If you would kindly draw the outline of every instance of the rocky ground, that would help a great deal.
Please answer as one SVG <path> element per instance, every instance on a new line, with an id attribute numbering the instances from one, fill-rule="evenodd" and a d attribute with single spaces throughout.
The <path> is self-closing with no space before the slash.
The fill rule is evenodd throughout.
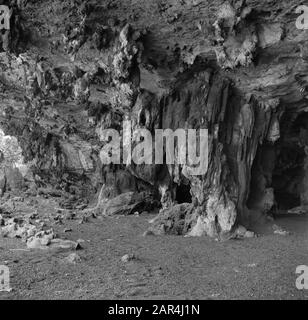
<path id="1" fill-rule="evenodd" d="M 2 216 L 7 223 L 7 217 L 18 217 L 44 230 L 52 228 L 56 237 L 64 241 L 69 239 L 74 243 L 79 243 L 80 248 L 51 246 L 50 242 L 41 248 L 30 249 L 21 238 L 4 237 L 3 231 L 0 240 L 0 265 L 10 266 L 12 292 L 0 294 L 0 299 L 228 299 L 308 299 L 307 292 L 297 290 L 295 286 L 296 275 L 295 270 L 298 265 L 307 264 L 307 251 L 308 237 L 307 233 L 308 219 L 307 215 L 277 216 L 275 223 L 290 233 L 274 233 L 273 223 L 262 224 L 258 229 L 259 237 L 242 240 L 216 241 L 207 237 L 197 238 L 177 236 L 143 236 L 151 218 L 156 217 L 151 214 L 106 217 L 100 216 L 83 219 L 78 215 L 74 216 L 71 211 L 56 211 L 60 199 L 44 195 L 23 197 L 12 194 L 1 200 L 3 211 Z"/>

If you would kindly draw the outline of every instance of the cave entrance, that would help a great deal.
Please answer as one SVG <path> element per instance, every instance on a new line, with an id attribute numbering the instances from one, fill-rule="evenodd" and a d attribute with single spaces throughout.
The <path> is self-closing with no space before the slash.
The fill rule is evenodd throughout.
<path id="1" fill-rule="evenodd" d="M 249 209 L 256 209 L 265 213 L 274 210 L 278 212 L 286 211 L 293 208 L 303 205 L 303 200 L 305 203 L 305 176 L 308 176 L 305 170 L 305 164 L 307 157 L 304 146 L 308 146 L 308 113 L 302 113 L 297 115 L 289 114 L 285 114 L 281 120 L 281 137 L 275 144 L 269 143 L 265 143 L 259 146 L 257 152 L 252 168 L 250 192 L 247 204 Z"/>
<path id="2" fill-rule="evenodd" d="M 277 208 L 277 210 L 288 210 L 301 205 L 301 188 L 302 182 L 304 175 L 304 171 L 303 167 L 304 165 L 305 155 L 304 148 L 298 146 L 298 145 L 290 143 L 291 144 L 285 144 L 278 150 L 277 161 L 273 174 L 272 181 Z"/>
<path id="3" fill-rule="evenodd" d="M 308 144 L 307 142 L 308 124 L 308 113 L 301 113 L 295 116 L 287 113 L 282 119 L 282 136 L 277 145 L 275 167 L 272 176 L 272 185 L 274 192 L 278 212 L 279 211 L 285 211 L 299 206 L 302 204 L 305 173 L 305 161 L 306 157 L 305 148 Z"/>
<path id="4" fill-rule="evenodd" d="M 190 185 L 188 184 L 181 184 L 176 187 L 176 199 L 175 199 L 178 204 L 187 203 L 192 203 L 192 198 L 190 190 L 191 190 Z"/>

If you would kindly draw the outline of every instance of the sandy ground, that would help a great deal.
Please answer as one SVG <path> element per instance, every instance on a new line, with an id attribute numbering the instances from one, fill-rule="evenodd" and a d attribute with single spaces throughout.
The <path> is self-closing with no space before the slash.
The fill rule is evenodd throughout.
<path id="1" fill-rule="evenodd" d="M 144 237 L 143 233 L 148 226 L 148 221 L 153 215 L 141 216 L 100 218 L 81 224 L 77 221 L 65 221 L 65 224 L 52 226 L 63 239 L 84 240 L 81 250 L 75 251 L 82 260 L 75 263 L 68 263 L 65 258 L 73 252 L 56 249 L 27 251 L 24 243 L 17 239 L 0 238 L 0 265 L 6 264 L 10 269 L 12 293 L 0 293 L 0 299 L 211 299 L 308 299 L 308 291 L 298 291 L 295 285 L 296 277 L 295 270 L 298 265 L 308 265 L 308 216 L 300 216 L 279 218 L 276 223 L 292 232 L 289 236 L 274 235 L 271 231 L 255 239 L 233 240 L 221 243 L 207 238 L 188 238 L 173 236 L 156 237 L 152 236 Z M 127 254 L 133 254 L 136 258 L 129 262 L 122 262 L 121 258 Z M 63 232 L 68 228 L 72 228 L 71 232 Z"/>

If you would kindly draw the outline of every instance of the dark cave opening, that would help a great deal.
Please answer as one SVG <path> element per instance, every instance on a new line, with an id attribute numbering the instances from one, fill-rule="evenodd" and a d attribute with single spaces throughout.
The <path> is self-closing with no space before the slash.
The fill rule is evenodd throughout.
<path id="1" fill-rule="evenodd" d="M 289 144 L 284 144 L 278 151 L 276 164 L 272 179 L 272 186 L 274 190 L 274 194 L 276 202 L 277 210 L 288 210 L 301 205 L 301 186 L 304 175 L 303 164 L 304 166 L 305 153 L 302 147 L 296 144 L 291 143 Z"/>
<path id="2" fill-rule="evenodd" d="M 181 184 L 176 187 L 176 199 L 175 199 L 178 204 L 189 203 L 193 202 L 192 201 L 192 198 L 190 190 L 190 185 L 188 184 Z"/>
<path id="3" fill-rule="evenodd" d="M 308 113 L 301 113 L 296 115 L 286 114 L 282 119 L 282 136 L 280 140 L 277 144 L 276 153 L 276 159 L 275 166 L 272 177 L 272 186 L 274 189 L 275 198 L 278 211 L 279 210 L 288 210 L 301 205 L 303 201 L 304 191 L 305 167 L 305 161 L 306 157 L 305 148 L 308 144 Z"/>
<path id="4" fill-rule="evenodd" d="M 281 120 L 281 137 L 275 144 L 271 143 L 266 143 L 259 146 L 252 168 L 250 191 L 247 204 L 248 208 L 260 210 L 265 213 L 270 211 L 281 212 L 303 205 L 305 201 L 305 177 L 307 174 L 305 170 L 305 161 L 307 157 L 305 152 L 305 148 L 308 144 L 308 113 L 301 113 L 299 114 L 285 114 Z"/>
<path id="5" fill-rule="evenodd" d="M 272 187 L 271 189 L 272 179 L 272 173 L 274 169 L 275 165 L 276 151 L 274 145 L 266 143 L 259 146 L 257 150 L 256 156 L 252 167 L 251 174 L 250 191 L 247 203 L 247 207 L 252 210 L 257 210 L 263 212 L 268 210 L 273 207 L 274 203 L 274 195 Z"/>

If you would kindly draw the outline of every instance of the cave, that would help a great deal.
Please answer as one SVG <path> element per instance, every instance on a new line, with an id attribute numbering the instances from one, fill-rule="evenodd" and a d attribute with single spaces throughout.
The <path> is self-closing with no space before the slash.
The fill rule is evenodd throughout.
<path id="1" fill-rule="evenodd" d="M 277 162 L 274 170 L 272 180 L 273 178 L 272 185 L 274 192 L 275 200 L 276 204 L 276 208 L 278 211 L 282 210 L 288 210 L 297 207 L 301 205 L 301 187 L 304 171 L 304 165 L 305 153 L 303 148 L 296 145 L 285 145 L 279 149 L 277 158 Z"/>
<path id="2" fill-rule="evenodd" d="M 276 163 L 273 173 L 273 180 L 272 182 L 275 194 L 275 198 L 278 211 L 281 210 L 289 210 L 296 207 L 302 206 L 306 204 L 305 180 L 307 176 L 307 169 L 306 165 L 307 159 L 307 141 L 308 119 L 308 115 L 305 111 L 298 114 L 286 114 L 282 119 L 282 135 L 277 147 Z"/>
<path id="3" fill-rule="evenodd" d="M 266 213 L 274 213 L 272 214 L 282 213 L 294 208 L 299 207 L 305 203 L 305 183 L 306 171 L 305 167 L 307 156 L 305 149 L 307 145 L 308 113 L 293 114 L 287 113 L 281 117 L 281 135 L 278 141 L 274 143 L 267 143 L 259 145 L 252 168 L 250 191 L 247 204 L 249 209 L 259 209 Z"/>
<path id="4" fill-rule="evenodd" d="M 296 9 L 303 9 L 302 1 L 234 0 L 133 0 L 43 0 L 39 1 L 1 0 L 0 27 L 0 247 L 0 259 L 13 269 L 13 286 L 29 282 L 37 294 L 46 293 L 53 299 L 58 291 L 63 297 L 84 298 L 97 288 L 88 283 L 89 275 L 96 275 L 103 289 L 90 298 L 107 297 L 136 297 L 150 286 L 154 290 L 145 292 L 146 297 L 180 297 L 200 293 L 198 297 L 225 296 L 223 290 L 234 290 L 227 295 L 233 297 L 239 292 L 247 294 L 246 287 L 254 285 L 261 276 L 268 281 L 273 269 L 265 269 L 264 252 L 274 253 L 267 256 L 280 273 L 272 278 L 281 279 L 294 273 L 296 265 L 303 265 L 306 252 L 307 234 L 304 229 L 308 207 L 308 40 L 304 17 Z M 53 254 L 56 266 L 48 276 L 40 256 L 36 274 L 30 274 L 32 260 L 15 265 L 30 250 L 69 250 Z M 272 297 L 272 293 L 287 294 L 292 291 L 277 283 L 277 287 L 252 287 L 248 294 Z M 28 297 L 30 290 L 14 288 L 9 298 Z M 166 144 L 156 143 L 157 130 L 165 131 Z M 247 267 L 257 273 L 252 282 L 243 270 Z M 194 140 L 181 138 L 184 132 L 199 133 Z M 246 276 L 235 290 L 237 283 L 230 285 L 230 278 Z M 54 283 L 53 287 L 39 288 L 44 283 Z M 17 240 L 24 255 L 16 252 Z M 288 253 L 278 259 L 279 251 Z M 133 158 L 130 148 L 138 151 Z M 293 278 L 284 283 L 295 283 Z M 297 248 L 302 251 L 295 257 Z"/>
<path id="5" fill-rule="evenodd" d="M 179 184 L 181 185 L 177 185 L 176 190 L 176 194 L 175 201 L 179 204 L 187 203 L 191 203 L 192 201 L 191 191 L 190 186 L 189 184 Z"/>
<path id="6" fill-rule="evenodd" d="M 195 226 L 200 215 L 203 220 L 203 234 L 212 237 L 228 234 L 236 236 L 234 230 L 242 226 L 249 227 L 249 209 L 265 213 L 275 210 L 288 210 L 306 203 L 305 168 L 306 164 L 305 139 L 307 116 L 304 112 L 307 102 L 307 45 L 305 37 L 293 38 L 295 24 L 286 19 L 278 4 L 274 24 L 270 6 L 264 2 L 262 7 L 243 1 L 230 1 L 208 4 L 198 1 L 170 2 L 170 7 L 155 3 L 145 5 L 144 14 L 137 0 L 132 6 L 134 13 L 122 19 L 122 3 L 117 6 L 101 5 L 96 1 L 79 6 L 73 1 L 64 6 L 58 1 L 46 1 L 46 9 L 51 18 L 48 22 L 32 2 L 4 0 L 11 7 L 12 19 L 11 29 L 3 32 L 10 37 L 1 37 L 2 50 L 0 54 L 2 114 L 1 128 L 7 136 L 16 137 L 24 157 L 24 164 L 29 170 L 27 185 L 35 191 L 36 185 L 48 187 L 68 196 L 88 198 L 84 192 L 78 192 L 87 180 L 86 188 L 97 203 L 90 210 L 105 212 L 116 202 L 126 212 L 133 212 L 144 191 L 150 204 L 160 198 L 158 223 L 153 232 L 159 232 L 167 217 L 179 208 L 188 210 L 184 218 L 182 233 L 186 233 Z M 162 163 L 147 165 L 131 163 L 127 157 L 123 163 L 103 163 L 102 156 L 112 139 L 105 139 L 106 130 L 122 128 L 123 121 L 131 121 L 132 130 L 147 129 L 153 135 L 157 129 L 208 130 L 208 170 L 199 175 L 194 174 L 193 167 L 186 163 L 171 163 L 157 176 L 157 169 Z M 180 27 L 192 18 L 194 11 L 207 23 L 189 24 L 186 31 Z M 158 21 L 149 28 L 145 27 L 152 12 Z M 55 28 L 52 24 L 52 17 L 60 21 Z M 70 172 L 76 172 L 77 177 L 71 178 Z M 75 19 L 64 19 L 63 13 Z M 291 45 L 288 41 L 292 38 L 296 39 Z M 34 24 L 39 30 L 33 33 Z M 289 37 L 284 33 L 291 29 Z M 87 203 L 90 199 L 78 199 Z"/>

